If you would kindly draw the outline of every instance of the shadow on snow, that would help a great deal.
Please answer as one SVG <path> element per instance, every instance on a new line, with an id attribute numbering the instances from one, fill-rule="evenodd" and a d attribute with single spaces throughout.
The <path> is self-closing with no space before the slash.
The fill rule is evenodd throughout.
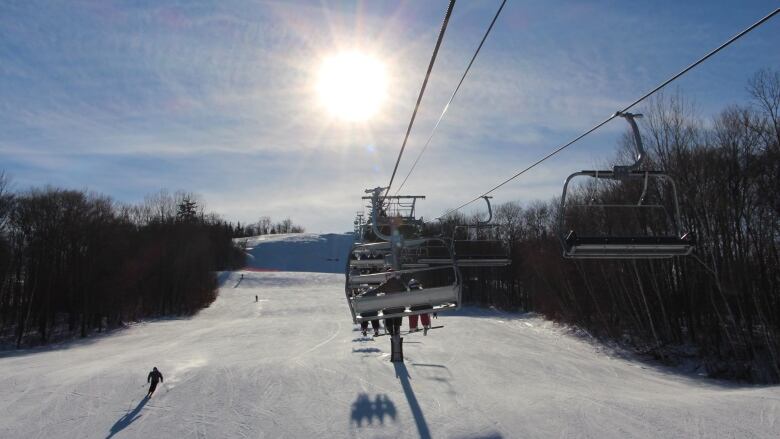
<path id="1" fill-rule="evenodd" d="M 144 397 L 133 410 L 127 413 L 122 417 L 111 427 L 110 432 L 106 439 L 109 439 L 121 431 L 126 428 L 135 421 L 141 417 L 140 412 L 149 400 L 149 397 Z"/>
<path id="2" fill-rule="evenodd" d="M 363 426 L 364 420 L 367 425 L 373 425 L 375 417 L 379 424 L 384 424 L 386 417 L 395 421 L 397 414 L 395 405 L 385 394 L 377 394 L 372 401 L 368 394 L 364 393 L 360 393 L 355 401 L 352 405 L 351 414 L 351 421 L 359 427 Z"/>
<path id="3" fill-rule="evenodd" d="M 411 379 L 405 364 L 402 361 L 393 363 L 397 377 L 400 381 L 415 421 L 418 432 L 421 439 L 431 439 L 431 434 L 424 415 L 417 399 L 411 385 Z"/>

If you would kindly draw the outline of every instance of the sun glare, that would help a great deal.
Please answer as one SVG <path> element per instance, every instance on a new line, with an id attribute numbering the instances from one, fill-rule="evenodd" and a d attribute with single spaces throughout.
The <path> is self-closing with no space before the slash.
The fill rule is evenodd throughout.
<path id="1" fill-rule="evenodd" d="M 318 85 L 319 96 L 322 103 L 331 114 L 343 120 L 353 122 L 366 121 L 376 114 L 385 98 L 386 92 L 386 79 L 384 65 L 373 57 L 357 52 L 345 52 L 326 59 L 320 69 Z"/>

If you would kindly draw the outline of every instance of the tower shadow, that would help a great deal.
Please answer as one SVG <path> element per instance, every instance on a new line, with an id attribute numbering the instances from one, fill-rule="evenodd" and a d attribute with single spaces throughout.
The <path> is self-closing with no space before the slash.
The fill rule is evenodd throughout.
<path id="1" fill-rule="evenodd" d="M 402 362 L 393 362 L 396 374 L 400 381 L 410 408 L 414 417 L 420 439 L 430 439 L 431 435 L 423 413 L 411 386 L 410 379 L 406 365 Z"/>
<path id="2" fill-rule="evenodd" d="M 111 427 L 110 432 L 106 439 L 109 439 L 127 427 L 135 421 L 141 417 L 140 412 L 149 400 L 149 397 L 144 397 L 133 410 L 127 413 L 122 417 Z"/>

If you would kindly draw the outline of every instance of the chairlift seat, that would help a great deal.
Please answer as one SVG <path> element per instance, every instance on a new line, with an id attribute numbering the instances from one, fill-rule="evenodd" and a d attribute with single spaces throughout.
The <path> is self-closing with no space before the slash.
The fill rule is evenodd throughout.
<path id="1" fill-rule="evenodd" d="M 418 260 L 418 263 L 429 265 L 450 265 L 453 263 L 453 259 L 449 258 L 422 258 Z"/>
<path id="2" fill-rule="evenodd" d="M 507 266 L 511 264 L 511 259 L 505 258 L 473 258 L 461 259 L 457 259 L 457 263 L 459 267 L 492 267 Z"/>
<path id="3" fill-rule="evenodd" d="M 508 247 L 497 237 L 501 235 L 500 225 L 489 222 L 492 217 L 492 212 L 489 201 L 487 199 L 490 216 L 486 222 L 469 225 L 462 225 L 456 226 L 452 236 L 452 253 L 459 267 L 499 267 L 511 265 L 511 261 Z M 476 239 L 471 238 L 476 234 Z"/>
<path id="4" fill-rule="evenodd" d="M 575 231 L 570 231 L 565 240 L 564 257 L 571 258 L 601 259 L 614 258 L 638 259 L 645 258 L 670 258 L 676 256 L 685 256 L 690 254 L 694 248 L 695 242 L 691 234 L 685 234 L 681 237 L 671 236 L 578 236 Z"/>
<path id="5" fill-rule="evenodd" d="M 385 263 L 384 259 L 365 259 L 361 260 L 350 260 L 350 267 L 359 268 L 379 268 L 383 267 L 386 263 Z"/>
<path id="6" fill-rule="evenodd" d="M 368 274 L 352 275 L 348 277 L 348 283 L 351 287 L 363 285 L 379 285 L 387 280 L 387 273 L 383 272 L 378 273 L 372 273 Z"/>
<path id="7" fill-rule="evenodd" d="M 415 289 L 407 291 L 373 295 L 369 293 L 350 298 L 356 322 L 437 312 L 447 309 L 457 308 L 460 290 L 458 283 L 439 287 L 420 289 Z"/>
<path id="8" fill-rule="evenodd" d="M 417 262 L 419 263 L 403 263 L 402 265 L 402 269 L 424 268 L 426 268 L 430 266 L 430 264 Z"/>
<path id="9" fill-rule="evenodd" d="M 441 239 L 420 237 L 418 233 L 405 233 L 404 227 L 411 226 L 411 232 L 417 232 L 423 221 L 415 219 L 414 210 L 415 201 L 423 196 L 381 196 L 383 187 L 366 191 L 371 194 L 371 222 L 374 238 L 382 241 L 355 243 L 349 253 L 351 258 L 347 267 L 345 293 L 354 323 L 366 321 L 407 316 L 459 308 L 461 300 L 462 287 L 460 274 L 450 252 L 450 246 Z M 433 256 L 447 261 L 442 265 L 431 266 L 420 258 Z M 366 253 L 382 258 L 357 259 Z M 367 268 L 362 274 L 352 268 Z M 364 273 L 384 269 L 388 271 Z M 398 219 L 402 224 L 395 224 Z"/>
<path id="10" fill-rule="evenodd" d="M 456 258 L 456 264 L 460 267 L 490 267 L 507 266 L 511 264 L 511 259 L 498 257 L 500 258 Z M 445 265 L 453 263 L 451 259 L 427 258 L 419 259 L 419 262 L 433 266 L 438 265 Z"/>

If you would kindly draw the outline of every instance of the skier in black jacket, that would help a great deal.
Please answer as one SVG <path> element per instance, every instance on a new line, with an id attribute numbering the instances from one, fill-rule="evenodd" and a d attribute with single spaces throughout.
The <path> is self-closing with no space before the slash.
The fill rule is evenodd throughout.
<path id="1" fill-rule="evenodd" d="M 163 376 L 155 366 L 149 374 L 147 380 L 148 383 L 151 383 L 147 396 L 149 399 L 153 394 L 157 386 L 158 382 L 163 382 Z"/>

